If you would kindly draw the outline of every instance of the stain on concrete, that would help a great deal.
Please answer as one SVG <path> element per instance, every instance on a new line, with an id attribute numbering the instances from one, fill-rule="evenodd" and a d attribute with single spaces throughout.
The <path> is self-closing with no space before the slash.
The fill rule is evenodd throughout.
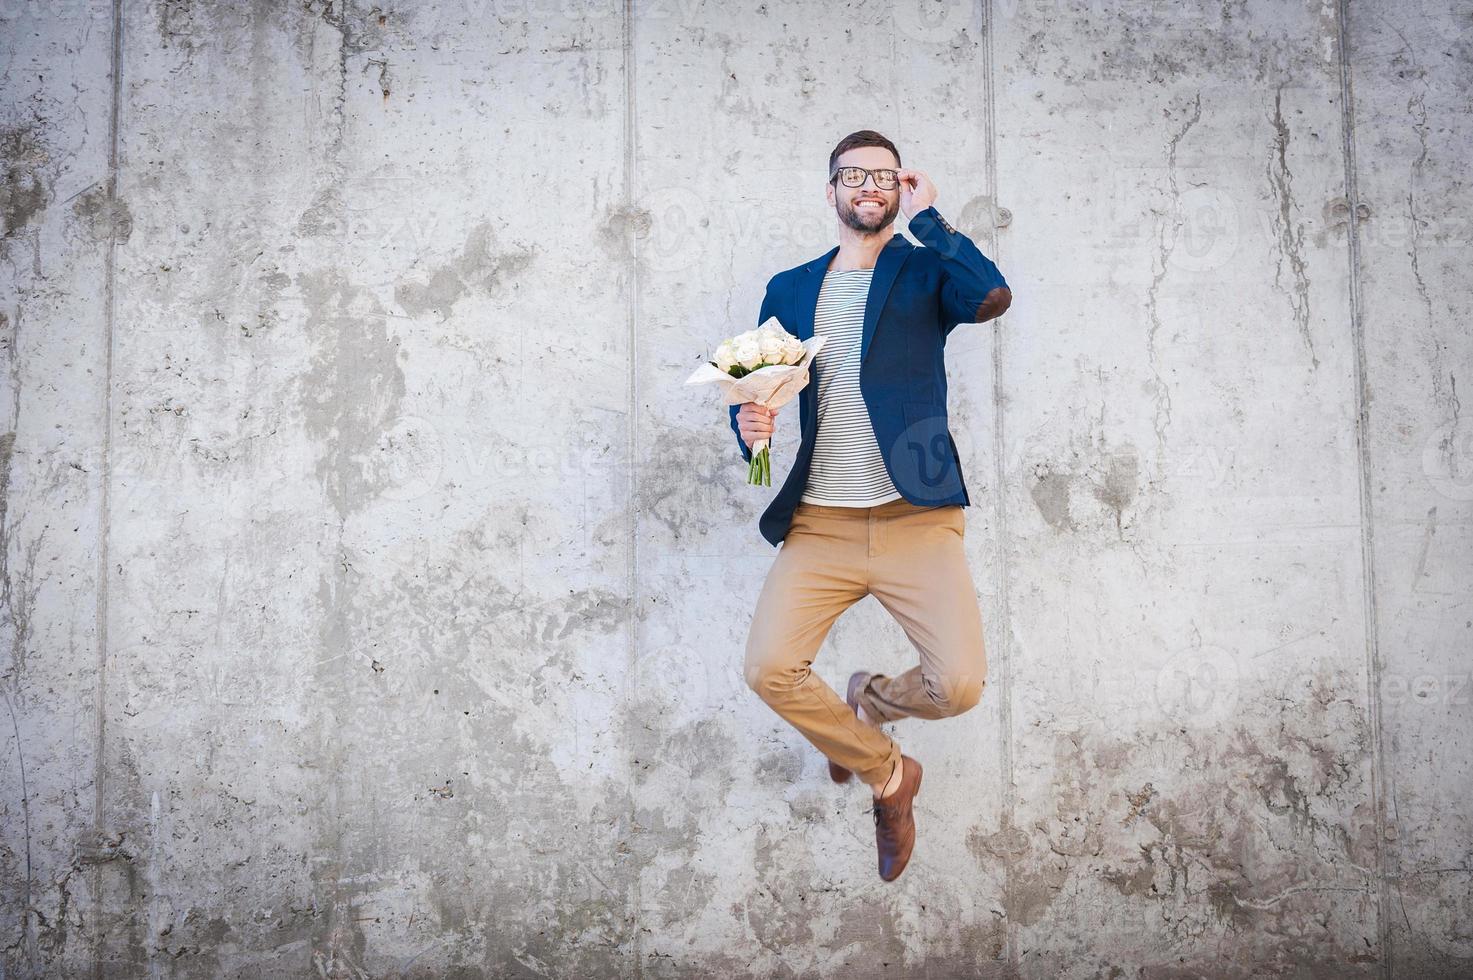
<path id="1" fill-rule="evenodd" d="M 352 284 L 343 272 L 330 270 L 299 275 L 296 282 L 308 311 L 304 327 L 311 346 L 309 365 L 301 380 L 298 396 L 304 428 L 314 440 L 319 454 L 316 466 L 318 478 L 339 519 L 373 503 L 386 477 L 366 463 L 384 432 L 396 423 L 405 392 L 405 377 L 399 361 L 399 340 L 388 332 L 389 318 L 370 291 Z"/>
<path id="2" fill-rule="evenodd" d="M 1030 488 L 1030 496 L 1039 512 L 1046 522 L 1057 531 L 1074 531 L 1076 526 L 1069 510 L 1071 477 L 1044 468 L 1035 472 L 1033 482 Z"/>
<path id="3" fill-rule="evenodd" d="M 541 625 L 536 634 L 541 641 L 550 643 L 564 640 L 573 634 L 610 633 L 626 624 L 630 606 L 625 598 L 605 590 L 594 589 L 575 592 L 541 617 Z"/>
<path id="4" fill-rule="evenodd" d="M 1144 896 L 1149 898 L 1154 891 L 1155 870 L 1147 863 L 1138 866 L 1134 869 L 1119 869 L 1107 867 L 1101 871 L 1101 878 L 1123 896 L 1130 897 Z"/>
<path id="5" fill-rule="evenodd" d="M 195 9 L 193 0 L 161 0 L 155 7 L 156 28 L 162 48 L 167 49 L 177 46 L 184 50 L 187 57 L 193 54 L 196 36 L 200 29 L 195 22 Z"/>
<path id="6" fill-rule="evenodd" d="M 757 827 L 753 844 L 752 865 L 756 880 L 763 884 L 748 899 L 731 907 L 730 912 L 747 926 L 751 937 L 760 946 L 767 949 L 811 949 L 818 940 L 814 930 L 818 923 L 810 916 L 790 914 L 790 909 L 803 907 L 810 884 L 817 877 L 816 856 L 807 845 L 805 835 L 786 826 L 762 824 Z"/>
<path id="7" fill-rule="evenodd" d="M 488 296 L 515 289 L 517 277 L 532 265 L 535 249 L 500 244 L 490 222 L 482 222 L 472 228 L 459 254 L 440 265 L 419 268 L 418 263 L 395 284 L 395 300 L 412 318 L 435 312 L 441 320 L 448 318 L 457 302 L 471 295 Z"/>
<path id="8" fill-rule="evenodd" d="M 50 153 L 41 141 L 39 127 L 31 123 L 18 126 L 0 128 L 0 166 L 4 172 L 4 179 L 0 183 L 0 222 L 4 222 L 0 234 L 0 256 L 7 256 L 10 241 L 45 210 L 52 195 L 51 178 L 46 169 L 51 160 Z"/>
<path id="9" fill-rule="evenodd" d="M 370 900 L 376 890 L 372 875 L 354 875 L 345 855 L 341 828 L 324 823 L 311 866 L 312 892 L 323 904 L 311 926 L 311 961 L 314 973 L 323 977 L 368 977 L 367 965 L 369 940 L 356 910 L 360 904 Z"/>
<path id="10" fill-rule="evenodd" d="M 17 347 L 19 315 L 15 320 L 0 310 L 0 351 L 9 391 L 8 422 L 13 428 L 0 434 L 0 644 L 10 651 L 10 663 L 5 673 L 15 691 L 25 677 L 33 630 L 33 617 L 38 597 L 46 581 L 36 573 L 38 559 L 52 549 L 47 528 L 42 527 L 29 537 L 13 538 L 13 530 L 18 518 L 13 512 L 13 484 L 16 461 L 17 428 L 21 425 L 23 384 Z M 21 745 L 17 740 L 17 768 L 23 773 L 23 760 L 20 755 Z M 17 568 L 12 566 L 12 559 L 20 558 Z M 80 470 L 81 465 L 73 462 L 72 466 Z"/>
<path id="11" fill-rule="evenodd" d="M 1014 824 L 1005 812 L 1002 824 L 995 832 L 987 833 L 975 826 L 969 829 L 965 837 L 966 847 L 975 859 L 979 869 L 1000 879 L 1002 907 L 996 908 L 984 919 L 976 912 L 971 913 L 969 926 L 976 929 L 974 951 L 985 951 L 989 960 L 999 960 L 1006 952 L 1009 923 L 1020 924 L 1026 919 L 1036 920 L 1048 907 L 1056 890 L 1038 877 L 1013 881 L 1014 870 L 1032 850 L 1032 837 L 1028 831 Z M 988 892 L 997 894 L 995 887 L 989 887 Z M 1063 879 L 1055 877 L 1055 881 L 1061 886 Z M 941 975 L 956 975 L 944 970 Z"/>
<path id="12" fill-rule="evenodd" d="M 30 647 L 31 611 L 40 587 L 33 577 L 37 555 L 45 536 L 43 532 L 28 544 L 23 555 L 24 566 L 14 575 L 10 566 L 12 549 L 10 512 L 11 483 L 15 449 L 16 432 L 8 431 L 0 435 L 0 607 L 4 612 L 4 622 L 0 626 L 0 638 L 10 650 L 9 678 L 17 682 L 25 675 L 27 655 Z"/>
<path id="13" fill-rule="evenodd" d="M 1088 758 L 1084 745 L 1085 737 L 1081 732 L 1067 731 L 1059 734 L 1053 741 L 1054 763 L 1052 767 L 1054 814 L 1044 825 L 1049 850 L 1062 857 L 1081 858 L 1100 854 L 1104 833 L 1094 809 L 1099 806 L 1098 773 L 1113 771 L 1100 764 L 1099 758 Z"/>
<path id="14" fill-rule="evenodd" d="M 1129 806 L 1129 810 L 1122 823 L 1128 827 L 1142 812 L 1145 806 L 1158 795 L 1153 783 L 1147 782 L 1139 791 L 1125 793 Z"/>
<path id="15" fill-rule="evenodd" d="M 980 865 L 1011 864 L 1027 854 L 1031 845 L 1028 833 L 1010 822 L 1006 822 L 994 833 L 985 833 L 976 827 L 970 829 L 966 837 L 966 845 Z"/>
<path id="16" fill-rule="evenodd" d="M 1061 858 L 1043 859 L 1041 863 L 1013 871 L 1007 878 L 1004 897 L 1008 920 L 1016 926 L 1023 927 L 1035 925 L 1044 919 L 1070 878 L 1069 862 Z"/>
<path id="17" fill-rule="evenodd" d="M 1124 527 L 1124 513 L 1134 500 L 1138 491 L 1138 457 L 1132 453 L 1112 453 L 1105 458 L 1103 475 L 1096 481 L 1092 481 L 1091 489 L 1094 497 L 1110 509 L 1114 515 L 1117 533 L 1122 532 Z"/>
<path id="18" fill-rule="evenodd" d="M 708 717 L 658 729 L 658 744 L 647 744 L 641 755 L 657 760 L 658 766 L 669 779 L 663 786 L 700 789 L 700 797 L 715 807 L 723 806 L 734 786 L 739 766 L 746 764 L 747 755 L 737 752 L 743 732 L 736 731 L 724 718 Z M 644 709 L 660 710 L 648 700 L 641 698 L 634 702 L 629 717 L 657 717 Z M 677 676 L 671 683 L 680 682 Z"/>
<path id="19" fill-rule="evenodd" d="M 659 529 L 674 547 L 692 543 L 698 547 L 729 532 L 730 524 L 740 519 L 728 490 L 734 472 L 745 472 L 745 465 L 733 449 L 729 456 L 724 442 L 713 443 L 711 432 L 704 429 L 697 431 L 687 429 L 675 430 L 661 436 L 661 463 L 689 476 L 689 482 L 642 481 L 638 487 L 636 504 L 640 513 L 651 520 L 651 530 Z M 796 423 L 797 406 L 784 406 L 779 418 L 778 431 L 787 433 L 796 441 L 797 426 L 784 430 L 790 410 Z M 774 490 L 785 476 L 777 470 L 779 462 L 774 459 Z M 724 430 L 729 438 L 732 432 L 727 425 Z"/>
<path id="20" fill-rule="evenodd" d="M 650 211 L 633 205 L 619 205 L 610 209 L 598 229 L 598 241 L 612 259 L 623 262 L 632 261 L 635 253 L 635 241 L 649 236 L 653 228 L 653 218 Z"/>
<path id="21" fill-rule="evenodd" d="M 94 241 L 109 241 L 115 236 L 119 244 L 126 243 L 131 237 L 133 226 L 131 212 L 126 201 L 112 198 L 109 180 L 95 184 L 76 197 L 72 205 L 72 214 L 83 226 Z"/>
<path id="22" fill-rule="evenodd" d="M 305 238 L 315 238 L 319 237 L 334 238 L 341 237 L 345 230 L 342 226 L 346 209 L 339 187 L 335 184 L 322 187 L 317 190 L 308 206 L 298 218 L 296 229 L 298 235 Z"/>
<path id="23" fill-rule="evenodd" d="M 753 761 L 752 774 L 757 783 L 770 789 L 781 790 L 792 785 L 802 774 L 806 752 L 801 748 L 787 746 L 762 751 Z"/>
<path id="24" fill-rule="evenodd" d="M 1075 532 L 1084 528 L 1110 531 L 1113 538 L 1122 539 L 1132 523 L 1130 512 L 1136 505 L 1142 489 L 1139 470 L 1139 453 L 1127 443 L 1114 450 L 1103 446 L 1099 437 L 1083 436 L 1078 449 L 1057 459 L 1035 463 L 1029 493 L 1035 507 L 1048 525 L 1058 531 Z"/>
<path id="25" fill-rule="evenodd" d="M 989 241 L 992 236 L 997 219 L 995 203 L 990 195 L 982 194 L 971 197 L 961 206 L 952 222 L 953 226 L 966 234 L 982 247 L 987 247 L 979 244 Z"/>

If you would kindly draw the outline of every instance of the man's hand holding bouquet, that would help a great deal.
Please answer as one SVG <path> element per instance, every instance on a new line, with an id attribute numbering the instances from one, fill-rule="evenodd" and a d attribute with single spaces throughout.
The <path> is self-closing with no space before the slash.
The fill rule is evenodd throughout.
<path id="1" fill-rule="evenodd" d="M 760 327 L 723 341 L 718 347 L 713 359 L 702 365 L 687 379 L 686 384 L 720 383 L 726 405 L 756 403 L 771 412 L 795 398 L 808 384 L 810 363 L 826 340 L 820 335 L 803 341 L 786 332 L 776 317 L 769 317 Z M 761 438 L 751 444 L 748 484 L 771 486 L 769 439 Z"/>

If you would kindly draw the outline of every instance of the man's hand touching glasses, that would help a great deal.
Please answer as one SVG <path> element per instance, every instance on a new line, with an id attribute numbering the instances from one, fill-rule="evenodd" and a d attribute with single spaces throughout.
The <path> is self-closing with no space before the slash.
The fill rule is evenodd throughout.
<path id="1" fill-rule="evenodd" d="M 901 192 L 900 205 L 905 214 L 909 218 L 931 206 L 937 198 L 937 190 L 929 178 L 919 170 L 911 169 L 898 169 L 897 175 Z"/>

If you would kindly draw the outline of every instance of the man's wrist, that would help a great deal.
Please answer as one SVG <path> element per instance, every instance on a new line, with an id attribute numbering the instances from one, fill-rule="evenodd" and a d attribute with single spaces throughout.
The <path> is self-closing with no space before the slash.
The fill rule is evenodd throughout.
<path id="1" fill-rule="evenodd" d="M 934 207 L 934 204 L 930 204 L 922 208 L 917 209 L 907 217 L 907 224 L 926 211 Z"/>

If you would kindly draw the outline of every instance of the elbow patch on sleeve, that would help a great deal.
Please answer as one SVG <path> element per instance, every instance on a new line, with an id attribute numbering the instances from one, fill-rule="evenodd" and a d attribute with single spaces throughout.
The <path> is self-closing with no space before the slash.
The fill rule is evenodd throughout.
<path id="1" fill-rule="evenodd" d="M 998 286 L 989 291 L 983 302 L 977 309 L 975 323 L 982 323 L 1000 316 L 1009 308 L 1011 301 L 1011 293 L 1009 288 L 1005 286 Z"/>

